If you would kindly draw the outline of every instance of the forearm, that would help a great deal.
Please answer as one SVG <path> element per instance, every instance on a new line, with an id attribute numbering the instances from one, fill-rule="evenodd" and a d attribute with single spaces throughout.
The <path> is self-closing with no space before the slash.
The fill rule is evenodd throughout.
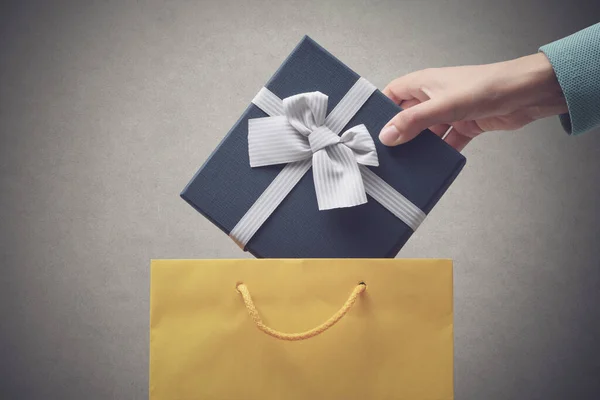
<path id="1" fill-rule="evenodd" d="M 549 60 L 543 54 L 539 53 L 500 63 L 498 78 L 495 83 L 500 94 L 497 99 L 498 105 L 492 108 L 498 110 L 503 107 L 508 107 L 504 115 L 519 109 L 532 120 L 565 113 L 568 111 L 566 102 L 562 91 Z"/>

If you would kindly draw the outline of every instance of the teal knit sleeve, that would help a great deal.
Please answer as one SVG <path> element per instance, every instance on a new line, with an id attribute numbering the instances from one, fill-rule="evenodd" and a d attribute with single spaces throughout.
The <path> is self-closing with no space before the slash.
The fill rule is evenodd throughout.
<path id="1" fill-rule="evenodd" d="M 600 125 L 600 22 L 569 36 L 543 46 L 538 50 L 545 54 L 552 65 L 567 102 L 568 114 L 560 115 L 560 120 L 565 130 L 570 134 L 576 135 L 590 130 Z"/>

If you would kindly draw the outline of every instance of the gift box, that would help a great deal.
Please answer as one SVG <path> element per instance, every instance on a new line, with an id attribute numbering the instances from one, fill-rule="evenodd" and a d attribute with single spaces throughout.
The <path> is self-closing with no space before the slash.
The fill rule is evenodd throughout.
<path id="1" fill-rule="evenodd" d="M 259 258 L 390 258 L 395 256 L 459 174 L 466 161 L 462 155 L 428 129 L 409 142 L 396 147 L 385 147 L 377 138 L 381 128 L 402 109 L 309 37 L 304 37 L 256 97 L 181 193 L 182 198 L 249 252 Z"/>

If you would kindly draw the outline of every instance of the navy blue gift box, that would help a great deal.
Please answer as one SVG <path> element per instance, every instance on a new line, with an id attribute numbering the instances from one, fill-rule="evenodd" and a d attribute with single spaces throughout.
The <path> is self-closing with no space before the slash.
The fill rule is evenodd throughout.
<path id="1" fill-rule="evenodd" d="M 370 196 L 367 203 L 359 206 L 319 211 L 317 203 L 312 173 L 310 169 L 247 244 L 246 250 L 258 258 L 393 258 L 414 231 Z M 377 90 L 354 116 L 344 129 L 363 123 L 375 140 L 380 166 L 369 168 L 428 215 L 466 163 L 465 158 L 428 129 L 408 143 L 393 148 L 382 145 L 377 137 L 383 126 L 402 109 Z M 182 192 L 181 197 L 223 231 L 228 234 L 285 165 L 250 168 L 248 151 L 248 119 L 268 116 L 260 109 L 251 103 L 240 118 Z M 265 86 L 281 99 L 300 93 L 318 91 L 328 95 L 328 114 L 360 77 L 309 37 L 304 37 Z"/>

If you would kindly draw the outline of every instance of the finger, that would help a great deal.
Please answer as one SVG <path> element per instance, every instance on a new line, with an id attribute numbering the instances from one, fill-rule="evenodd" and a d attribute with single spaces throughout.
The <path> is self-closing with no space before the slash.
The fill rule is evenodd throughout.
<path id="1" fill-rule="evenodd" d="M 446 124 L 438 124 L 427 128 L 438 136 L 443 137 L 446 133 L 451 127 L 450 125 Z"/>
<path id="2" fill-rule="evenodd" d="M 461 135 L 466 136 L 472 138 L 484 132 L 484 129 L 482 129 L 478 122 L 474 120 L 470 120 L 468 121 L 456 121 L 452 123 L 453 129 L 460 133 Z"/>
<path id="3" fill-rule="evenodd" d="M 397 104 L 399 104 L 404 100 L 408 100 L 416 98 L 422 101 L 427 100 L 423 96 L 419 89 L 421 81 L 421 71 L 417 71 L 392 80 L 384 89 L 383 93 Z"/>
<path id="4" fill-rule="evenodd" d="M 437 135 L 441 137 L 450 129 L 450 125 L 446 124 L 438 124 L 428 128 Z M 410 100 L 406 100 L 402 101 L 399 105 L 402 109 L 407 109 L 421 103 L 421 101 L 417 99 L 412 99 Z"/>
<path id="5" fill-rule="evenodd" d="M 471 137 L 465 136 L 460 133 L 453 128 L 446 136 L 444 140 L 451 146 L 459 152 L 463 150 L 466 146 L 472 139 Z"/>
<path id="6" fill-rule="evenodd" d="M 421 101 L 417 99 L 414 98 L 409 100 L 404 100 L 399 103 L 399 106 L 403 109 L 407 109 L 421 103 Z"/>
<path id="7" fill-rule="evenodd" d="M 393 146 L 404 143 L 414 138 L 422 131 L 433 125 L 451 122 L 453 113 L 451 103 L 433 99 L 421 103 L 405 110 L 397 114 L 381 131 L 379 137 L 382 143 L 389 146 Z"/>

